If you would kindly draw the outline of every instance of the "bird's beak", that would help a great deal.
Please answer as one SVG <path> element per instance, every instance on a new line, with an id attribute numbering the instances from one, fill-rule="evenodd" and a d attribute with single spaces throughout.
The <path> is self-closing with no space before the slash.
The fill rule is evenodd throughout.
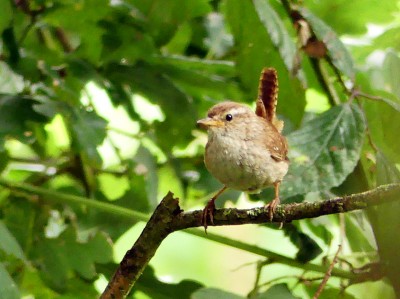
<path id="1" fill-rule="evenodd" d="M 197 125 L 198 127 L 203 129 L 207 129 L 211 127 L 219 127 L 223 125 L 223 122 L 219 120 L 217 120 L 207 117 L 208 118 L 201 119 L 197 121 Z"/>

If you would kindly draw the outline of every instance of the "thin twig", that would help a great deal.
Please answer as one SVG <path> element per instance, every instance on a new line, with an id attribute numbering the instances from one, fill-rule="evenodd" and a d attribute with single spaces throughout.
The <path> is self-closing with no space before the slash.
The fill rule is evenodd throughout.
<path id="1" fill-rule="evenodd" d="M 328 270 L 325 275 L 314 296 L 313 295 L 313 299 L 317 299 L 320 295 L 322 292 L 328 281 L 331 276 L 331 273 L 333 269 L 335 264 L 336 264 L 339 252 L 341 251 L 342 245 L 339 245 L 336 253 L 333 260 L 328 269 Z"/>

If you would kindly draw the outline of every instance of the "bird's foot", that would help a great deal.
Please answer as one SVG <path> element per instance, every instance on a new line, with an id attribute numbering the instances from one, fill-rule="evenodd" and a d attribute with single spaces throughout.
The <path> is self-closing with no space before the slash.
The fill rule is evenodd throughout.
<path id="1" fill-rule="evenodd" d="M 264 206 L 264 209 L 268 211 L 269 217 L 269 219 L 272 223 L 273 215 L 276 211 L 276 207 L 280 204 L 280 200 L 279 197 L 275 197 L 271 202 Z"/>
<path id="2" fill-rule="evenodd" d="M 209 217 L 211 225 L 214 225 L 213 218 L 214 220 L 213 216 L 215 209 L 215 198 L 210 199 L 207 204 L 203 210 L 202 215 L 202 223 L 204 227 L 206 234 L 208 225 L 207 220 Z"/>

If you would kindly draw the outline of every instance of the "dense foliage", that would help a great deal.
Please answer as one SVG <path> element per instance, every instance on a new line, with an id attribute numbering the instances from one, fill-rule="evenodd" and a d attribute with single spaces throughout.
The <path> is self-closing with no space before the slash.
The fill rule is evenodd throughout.
<path id="1" fill-rule="evenodd" d="M 220 186 L 204 167 L 203 158 L 206 135 L 194 125 L 214 103 L 229 99 L 254 105 L 260 72 L 264 66 L 277 68 L 279 76 L 278 114 L 285 122 L 284 132 L 289 142 L 290 171 L 282 185 L 283 202 L 311 201 L 368 190 L 386 183 L 399 182 L 400 144 L 398 135 L 400 128 L 400 2 L 391 0 L 314 1 L 156 0 L 1 0 L 0 9 L 0 298 L 18 298 L 30 295 L 36 298 L 95 298 L 105 287 L 123 254 L 132 244 L 143 226 L 143 222 L 169 189 L 175 193 L 184 209 L 202 208 L 207 200 Z M 339 263 L 320 298 L 367 298 L 400 296 L 398 247 L 399 204 L 395 203 L 366 211 L 325 217 L 288 224 L 279 231 L 275 225 L 208 229 L 225 237 L 213 239 L 222 245 L 217 246 L 203 233 L 195 238 L 192 231 L 175 234 L 167 239 L 133 290 L 134 298 L 256 298 L 311 298 L 324 275 L 323 266 L 331 262 L 339 244 L 343 245 Z M 216 203 L 246 207 L 260 205 L 272 197 L 272 189 L 251 198 L 231 189 Z"/>

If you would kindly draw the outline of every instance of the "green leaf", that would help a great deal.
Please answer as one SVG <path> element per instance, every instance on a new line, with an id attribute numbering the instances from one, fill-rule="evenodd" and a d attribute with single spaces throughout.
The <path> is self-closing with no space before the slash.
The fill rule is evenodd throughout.
<path id="1" fill-rule="evenodd" d="M 285 197 L 300 194 L 304 194 L 313 191 L 319 191 L 328 190 L 333 187 L 340 185 L 345 179 L 354 169 L 360 157 L 360 153 L 365 133 L 365 122 L 361 111 L 356 105 L 345 104 L 335 107 L 308 122 L 300 129 L 288 135 L 290 164 L 289 171 L 282 184 L 281 194 Z"/>
<path id="2" fill-rule="evenodd" d="M 144 271 L 143 275 L 140 277 L 135 286 L 135 290 L 141 291 L 153 299 L 163 299 L 172 298 L 193 299 L 192 294 L 194 292 L 202 287 L 200 283 L 193 281 L 188 280 L 184 280 L 178 283 L 168 283 L 162 282 L 155 277 L 154 269 L 149 266 Z"/>
<path id="3" fill-rule="evenodd" d="M 177 30 L 178 26 L 191 19 L 205 15 L 212 10 L 207 0 L 178 1 L 172 0 L 155 0 L 150 2 L 146 0 L 142 0 L 138 1 L 134 1 L 134 5 L 142 19 L 146 20 L 145 26 L 147 31 L 152 35 L 158 46 L 165 45 L 173 36 Z"/>
<path id="4" fill-rule="evenodd" d="M 4 30 L 4 29 L 8 27 L 10 25 L 12 18 L 12 11 L 11 2 L 9 1 L 0 1 L 0 35 Z M 1 66 L 0 69 L 1 71 Z"/>
<path id="5" fill-rule="evenodd" d="M 15 65 L 19 62 L 20 56 L 18 44 L 16 39 L 15 32 L 13 27 L 8 27 L 2 32 L 1 36 L 4 47 L 8 52 L 9 61 L 11 65 Z"/>
<path id="6" fill-rule="evenodd" d="M 367 230 L 369 223 L 365 218 L 364 214 L 360 213 L 348 213 L 344 215 L 346 236 L 350 247 L 353 252 L 371 252 L 377 249 L 373 246 L 374 240 L 373 234 L 367 235 Z"/>
<path id="7" fill-rule="evenodd" d="M 296 255 L 296 259 L 300 262 L 304 263 L 308 262 L 312 260 L 322 253 L 322 250 L 316 242 L 309 236 L 298 229 L 295 225 L 291 224 L 287 224 L 284 228 L 285 235 L 289 237 L 291 242 L 299 249 Z"/>
<path id="8" fill-rule="evenodd" d="M 274 50 L 274 45 L 264 26 L 261 22 L 258 16 L 254 6 L 250 1 L 242 1 L 228 0 L 226 3 L 225 15 L 232 31 L 235 41 L 235 49 L 237 53 L 234 57 L 237 68 L 237 73 L 246 92 L 247 96 L 244 101 L 253 102 L 258 93 L 258 84 L 261 71 L 264 67 L 273 67 L 277 69 L 279 80 L 279 85 L 286 88 L 279 88 L 278 114 L 282 114 L 288 118 L 296 128 L 300 123 L 304 114 L 305 100 L 305 94 L 301 82 L 296 78 L 291 77 L 281 57 L 278 52 Z"/>
<path id="9" fill-rule="evenodd" d="M 19 244 L 15 238 L 5 225 L 3 221 L 0 221 L 0 250 L 4 251 L 7 255 L 11 255 L 21 260 L 26 261 L 26 258 L 22 249 Z"/>
<path id="10" fill-rule="evenodd" d="M 158 104 L 166 116 L 165 121 L 156 123 L 154 125 L 158 145 L 165 151 L 169 151 L 171 147 L 186 145 L 187 141 L 191 138 L 191 133 L 195 126 L 196 113 L 194 105 L 190 103 L 190 98 L 182 91 L 174 85 L 174 83 L 157 68 L 147 64 L 141 64 L 134 66 L 128 66 L 111 64 L 107 67 L 106 72 L 115 85 L 126 85 L 132 87 L 132 93 L 138 93 L 143 95 L 149 99 L 152 103 Z"/>
<path id="11" fill-rule="evenodd" d="M 286 66 L 290 73 L 293 73 L 295 57 L 297 51 L 296 46 L 287 29 L 284 24 L 283 20 L 279 16 L 271 5 L 270 6 L 269 0 L 253 0 L 256 10 L 261 21 L 267 30 L 272 41 L 275 46 L 278 50 Z M 297 73 L 297 75 L 303 82 L 305 85 L 305 79 L 304 75 L 300 69 Z"/>
<path id="12" fill-rule="evenodd" d="M 400 219 L 397 212 L 400 210 L 400 204 L 398 200 L 391 203 L 368 209 L 368 214 L 374 233 L 378 247 L 379 254 L 384 273 L 387 275 L 398 295 L 400 291 L 400 283 L 399 279 L 400 273 L 400 256 L 398 253 L 398 248 L 400 248 L 400 239 L 396 237 L 400 226 Z M 388 160 L 382 152 L 378 152 L 376 158 L 376 171 L 377 185 L 380 185 L 392 183 L 400 183 L 400 172 L 393 163 Z M 397 200 L 400 196 L 400 194 L 394 195 Z"/>
<path id="13" fill-rule="evenodd" d="M 157 50 L 151 37 L 147 34 L 138 30 L 128 22 L 125 22 L 126 17 L 122 16 L 121 17 L 112 19 L 114 22 L 108 20 L 101 23 L 102 26 L 106 32 L 102 37 L 103 43 L 102 59 L 103 63 L 108 62 L 118 62 L 122 60 L 126 63 L 131 64 L 135 63 L 139 59 L 147 59 L 156 53 Z"/>
<path id="14" fill-rule="evenodd" d="M 12 70 L 5 62 L 0 61 L 0 93 L 9 94 L 13 94 L 22 92 L 24 88 L 24 80 L 22 76 L 18 75 L 14 72 Z"/>
<path id="15" fill-rule="evenodd" d="M 159 181 L 157 169 L 157 162 L 155 158 L 147 148 L 141 145 L 138 150 L 136 155 L 134 159 L 137 164 L 136 169 L 142 169 L 141 171 L 144 177 L 145 184 L 145 188 L 147 196 L 148 205 L 152 208 L 156 207 L 158 203 L 158 195 Z M 132 184 L 137 184 L 137 181 L 133 181 Z"/>
<path id="16" fill-rule="evenodd" d="M 0 298 L 9 299 L 20 299 L 21 295 L 16 284 L 11 277 L 7 271 L 3 263 L 0 263 Z"/>
<path id="17" fill-rule="evenodd" d="M 74 107 L 67 107 L 65 104 L 63 109 L 65 118 L 70 128 L 70 132 L 73 137 L 73 146 L 79 151 L 85 154 L 86 157 L 92 165 L 101 165 L 101 158 L 96 147 L 102 144 L 106 135 L 106 130 L 107 122 L 93 111 L 89 111 Z"/>
<path id="18" fill-rule="evenodd" d="M 215 298 L 222 299 L 243 299 L 246 297 L 239 296 L 229 292 L 214 288 L 203 288 L 199 290 L 198 290 L 192 294 L 191 299 L 217 299 Z"/>
<path id="19" fill-rule="evenodd" d="M 400 162 L 400 142 L 398 136 L 400 129 L 400 122 L 392 120 L 400 118 L 399 110 L 392 109 L 393 105 L 386 105 L 386 104 L 374 101 L 365 101 L 365 110 L 368 121 L 370 133 L 373 141 L 388 157 L 392 161 L 397 163 Z M 397 104 L 397 101 L 393 103 Z"/>
<path id="20" fill-rule="evenodd" d="M 56 239 L 44 239 L 40 241 L 34 249 L 37 262 L 41 265 L 42 269 L 41 273 L 48 282 L 55 288 L 61 290 L 65 289 L 68 278 L 71 277 L 71 272 L 75 271 L 85 279 L 92 279 L 96 277 L 96 264 L 100 263 L 104 264 L 112 261 L 112 248 L 110 243 L 106 236 L 102 233 L 97 233 L 93 236 L 85 243 L 77 241 L 76 233 L 72 228 L 68 228 Z"/>
<path id="21" fill-rule="evenodd" d="M 382 67 L 385 85 L 385 90 L 392 93 L 398 97 L 396 98 L 400 98 L 400 59 L 399 55 L 392 50 L 389 50 L 386 54 Z"/>
<path id="22" fill-rule="evenodd" d="M 66 32 L 67 40 L 71 47 L 77 48 L 76 53 L 95 64 L 99 62 L 102 49 L 101 37 L 104 31 L 99 25 L 99 21 L 107 16 L 110 10 L 110 5 L 108 0 L 85 0 L 78 3 L 67 1 L 61 1 L 62 4 L 54 5 L 53 9 L 47 11 L 47 12 L 41 20 L 55 27 L 60 28 Z M 96 9 L 91 8 L 96 7 Z"/>
<path id="23" fill-rule="evenodd" d="M 277 284 L 268 289 L 266 292 L 259 294 L 254 298 L 258 299 L 300 299 L 297 297 L 293 296 L 293 295 L 290 291 L 287 285 L 282 283 L 283 284 Z"/>
<path id="24" fill-rule="evenodd" d="M 118 176 L 111 174 L 107 173 L 103 173 L 97 176 L 97 177 L 100 187 L 100 189 L 105 196 L 110 200 L 115 200 L 123 196 L 128 189 L 129 187 L 129 182 L 127 178 L 123 176 Z"/>
<path id="25" fill-rule="evenodd" d="M 2 151 L 1 148 L 1 142 L 0 144 L 0 172 L 1 174 L 6 167 L 7 167 L 9 160 L 9 159 L 8 155 L 6 151 Z"/>
<path id="26" fill-rule="evenodd" d="M 205 62 L 203 67 L 188 61 L 182 61 L 179 63 L 179 67 L 171 64 L 171 60 L 161 60 L 158 66 L 167 76 L 173 80 L 173 82 L 188 94 L 201 100 L 201 103 L 207 104 L 206 111 L 210 108 L 210 103 L 204 101 L 204 99 L 209 99 L 211 98 L 216 101 L 222 101 L 228 98 L 238 100 L 243 98 L 243 94 L 238 85 L 234 80 L 230 80 L 224 76 L 220 76 L 211 70 L 204 69 L 210 64 Z M 234 71 L 233 64 L 230 72 Z M 194 69 L 199 67 L 199 70 Z"/>
<path id="27" fill-rule="evenodd" d="M 347 76 L 352 80 L 356 79 L 355 78 L 355 72 L 354 63 L 352 57 L 347 49 L 341 41 L 333 30 L 319 18 L 306 9 L 302 7 L 301 12 L 302 16 L 309 22 L 314 32 L 318 39 L 324 42 L 326 46 L 331 58 L 333 63 L 337 69 Z"/>
<path id="28" fill-rule="evenodd" d="M 41 114 L 37 113 L 34 109 L 34 105 L 38 104 L 39 102 L 33 99 L 20 96 L 0 95 L 0 152 L 2 148 L 2 143 L 6 137 L 12 137 L 26 143 L 30 143 L 35 141 L 35 137 L 32 133 L 32 127 L 30 126 L 30 122 L 37 123 L 45 123 L 48 119 Z"/>
<path id="29" fill-rule="evenodd" d="M 370 53 L 377 48 L 382 49 L 393 48 L 398 51 L 400 51 L 400 26 L 396 26 L 394 27 L 386 30 L 373 41 L 373 45 L 371 48 L 367 48 L 369 54 Z"/>
<path id="30" fill-rule="evenodd" d="M 371 0 L 367 1 L 363 0 L 352 0 L 354 1 L 343 0 L 327 1 L 319 2 L 311 0 L 306 0 L 303 5 L 307 7 L 326 22 L 328 22 L 340 35 L 344 34 L 351 35 L 360 35 L 367 32 L 367 28 L 368 24 L 388 24 L 395 19 L 396 12 L 398 12 L 398 2 L 391 0 L 383 0 L 379 1 Z M 394 43 L 396 40 L 392 40 Z"/>
<path id="31" fill-rule="evenodd" d="M 351 294 L 347 292 L 345 292 L 341 289 L 332 287 L 333 286 L 327 285 L 326 285 L 323 290 L 319 298 L 324 299 L 334 299 L 338 298 L 349 299 L 356 299 L 356 297 Z M 320 284 L 319 282 L 317 283 L 313 283 L 305 288 L 311 299 L 314 296 L 317 291 Z"/>

